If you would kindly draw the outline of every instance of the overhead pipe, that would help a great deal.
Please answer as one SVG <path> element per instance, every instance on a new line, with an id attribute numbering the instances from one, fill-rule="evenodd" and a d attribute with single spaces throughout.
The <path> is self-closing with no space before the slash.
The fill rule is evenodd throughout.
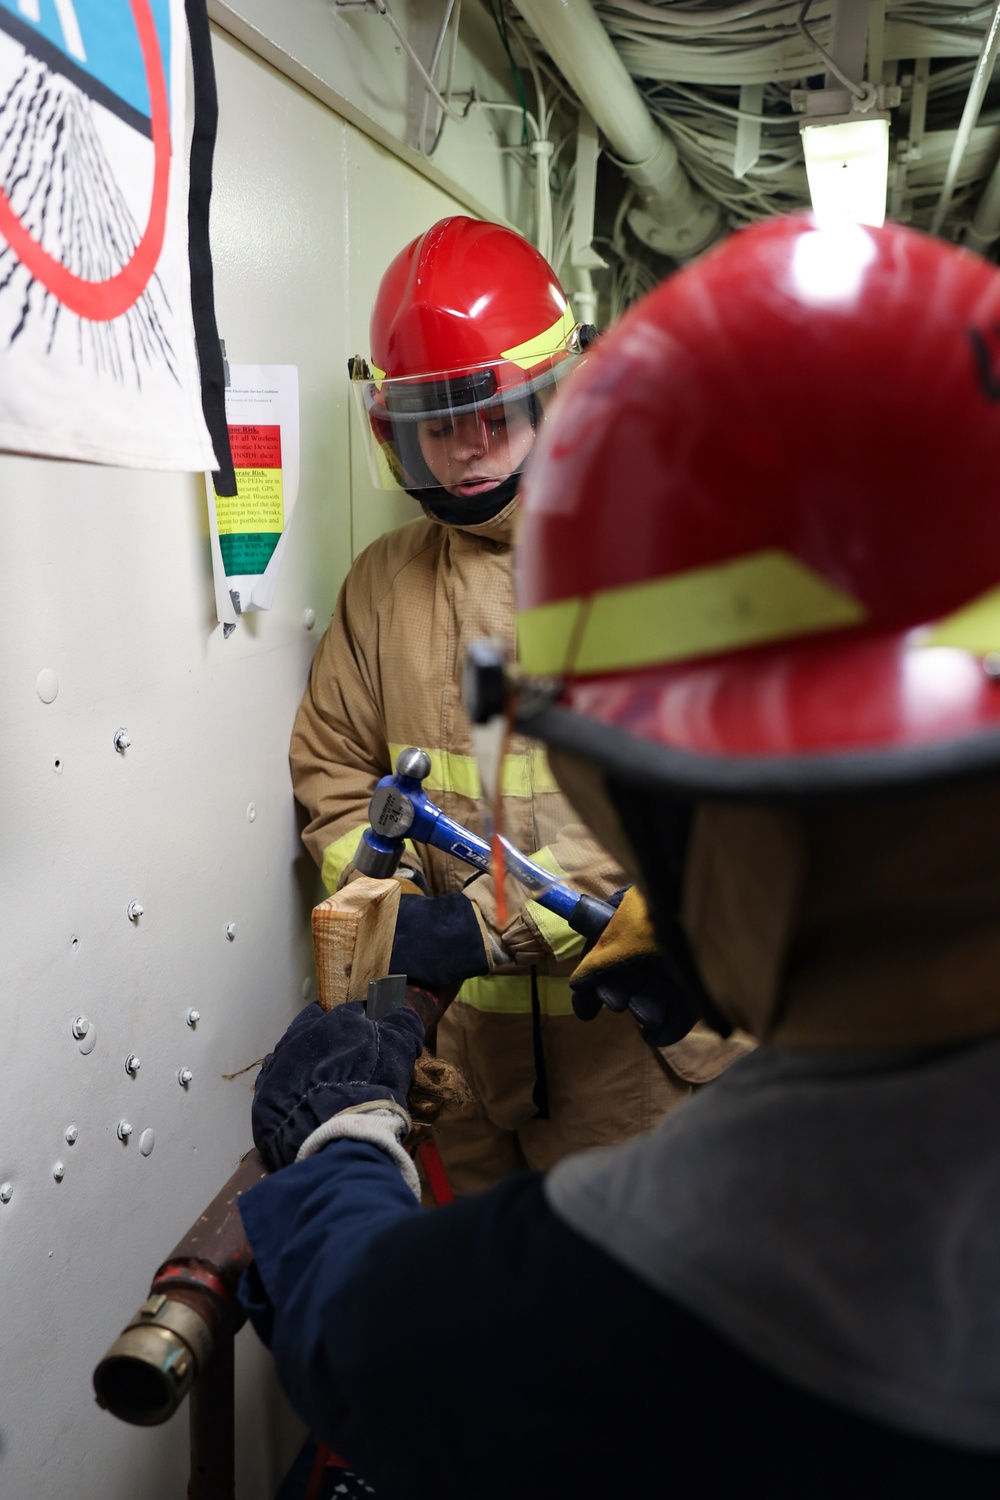
<path id="1" fill-rule="evenodd" d="M 986 92 L 992 78 L 1000 44 L 1000 0 L 997 1 L 983 40 L 970 88 L 950 156 L 940 197 L 937 203 L 930 228 L 931 235 L 939 233 L 951 202 L 961 165 L 979 115 Z"/>
<path id="2" fill-rule="evenodd" d="M 1000 236 L 1000 161 L 994 167 L 981 196 L 971 223 L 966 228 L 961 237 L 961 243 L 988 258 L 988 253 Z"/>
<path id="3" fill-rule="evenodd" d="M 720 207 L 692 183 L 679 159 L 676 147 L 653 117 L 589 0 L 514 0 L 519 11 L 607 139 L 622 170 L 637 187 L 640 201 L 628 214 L 629 225 L 640 240 L 659 252 L 681 260 L 690 258 L 719 236 L 723 228 Z"/>

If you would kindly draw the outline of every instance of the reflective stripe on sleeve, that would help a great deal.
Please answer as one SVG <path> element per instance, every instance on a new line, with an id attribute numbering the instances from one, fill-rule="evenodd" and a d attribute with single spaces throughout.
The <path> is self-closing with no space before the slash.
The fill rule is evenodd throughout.
<path id="1" fill-rule="evenodd" d="M 369 824 L 364 824 L 354 828 L 327 846 L 323 853 L 321 871 L 323 882 L 329 894 L 333 894 L 339 889 L 345 872 L 354 859 L 362 836 Z M 405 847 L 412 855 L 418 868 L 420 864 L 415 845 L 409 840 L 405 840 Z"/>
<path id="2" fill-rule="evenodd" d="M 584 938 L 571 927 L 566 920 L 534 901 L 528 901 L 526 908 L 555 957 L 560 961 L 575 957 L 583 951 Z M 547 846 L 531 856 L 534 862 L 552 873 L 557 880 L 564 881 L 567 875 Z"/>
<path id="3" fill-rule="evenodd" d="M 450 792 L 475 801 L 483 796 L 476 757 L 423 746 L 431 760 L 431 770 L 422 783 L 428 794 Z M 541 793 L 558 792 L 558 787 L 550 770 L 544 750 L 535 746 L 528 754 L 513 754 L 503 757 L 501 793 L 506 796 L 528 798 Z M 402 744 L 388 744 L 390 763 L 394 766 L 399 753 L 406 747 Z"/>
<path id="4" fill-rule="evenodd" d="M 479 1011 L 497 1014 L 531 1014 L 531 978 L 524 975 L 493 975 L 466 980 L 456 998 L 456 1003 L 464 1003 Z M 571 992 L 567 981 L 546 975 L 537 975 L 537 986 L 542 1015 L 561 1016 L 573 1014 Z"/>

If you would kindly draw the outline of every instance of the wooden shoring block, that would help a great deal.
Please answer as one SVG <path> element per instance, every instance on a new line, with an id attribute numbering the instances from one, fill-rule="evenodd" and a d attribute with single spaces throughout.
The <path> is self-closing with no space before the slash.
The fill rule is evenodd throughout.
<path id="1" fill-rule="evenodd" d="M 396 879 L 376 879 L 360 876 L 313 909 L 312 924 L 317 981 L 317 998 L 322 1009 L 327 1010 L 346 1001 L 366 999 L 369 981 L 388 974 L 401 886 Z"/>

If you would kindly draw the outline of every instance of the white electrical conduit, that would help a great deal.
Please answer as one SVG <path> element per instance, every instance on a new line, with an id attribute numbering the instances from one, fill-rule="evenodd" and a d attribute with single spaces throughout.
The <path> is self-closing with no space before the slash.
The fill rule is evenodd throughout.
<path id="1" fill-rule="evenodd" d="M 776 5 L 769 0 L 756 4 L 741 4 L 729 7 L 711 6 L 686 9 L 676 4 L 669 5 L 638 3 L 634 0 L 613 0 L 614 11 L 632 15 L 645 22 L 650 29 L 665 30 L 672 28 L 688 28 L 700 32 L 713 28 L 730 28 L 746 23 L 748 18 L 755 15 L 766 14 L 769 24 L 776 24 L 783 14 L 794 20 L 801 0 L 788 0 L 787 5 Z"/>
<path id="2" fill-rule="evenodd" d="M 447 33 L 454 12 L 454 22 L 444 97 L 451 104 L 452 86 L 461 18 L 461 0 L 447 0 L 445 12 L 441 22 L 429 66 L 428 72 L 432 80 L 436 79 L 441 55 Z M 431 146 L 426 145 L 429 109 L 431 101 L 429 92 L 425 96 L 419 139 L 419 146 L 426 156 L 432 157 L 438 147 L 447 117 L 442 114 L 437 126 Z"/>
<path id="3" fill-rule="evenodd" d="M 527 149 L 535 161 L 535 247 L 546 260 L 553 265 L 553 223 L 550 175 L 554 150 L 553 144 L 544 135 L 541 127 L 529 110 L 523 110 L 519 104 L 494 102 L 473 98 L 472 105 L 478 109 L 515 113 L 530 126 L 532 137 Z M 539 92 L 539 108 L 543 109 L 544 101 Z"/>
<path id="4" fill-rule="evenodd" d="M 797 29 L 824 62 L 828 73 L 846 87 L 855 99 L 863 101 L 869 97 L 858 81 L 851 79 L 842 69 L 840 65 L 832 55 L 817 39 L 806 25 L 806 18 L 813 0 L 803 0 L 796 22 Z"/>
<path id="5" fill-rule="evenodd" d="M 971 222 L 962 235 L 963 244 L 983 255 L 1000 236 L 1000 162 L 998 162 L 987 182 Z"/>
<path id="6" fill-rule="evenodd" d="M 674 144 L 653 119 L 641 95 L 588 0 L 515 0 L 518 9 L 607 139 L 623 172 L 636 184 L 643 202 L 630 213 L 629 223 L 639 238 L 663 253 L 683 259 L 695 254 L 720 233 L 721 221 L 719 207 L 694 187 L 681 165 Z"/>
<path id="7" fill-rule="evenodd" d="M 554 144 L 548 139 L 551 116 L 541 81 L 540 72 L 534 57 L 529 51 L 527 59 L 535 90 L 538 110 L 538 136 L 530 145 L 529 150 L 535 160 L 535 246 L 546 261 L 551 264 L 553 253 L 553 219 L 550 175 Z"/>
<path id="8" fill-rule="evenodd" d="M 949 161 L 941 194 L 929 229 L 933 235 L 939 232 L 950 204 L 959 170 L 973 130 L 976 124 L 987 88 L 991 80 L 1000 41 L 1000 0 L 997 0 L 981 49 Z"/>
<path id="9" fill-rule="evenodd" d="M 409 37 L 401 31 L 395 17 L 388 6 L 388 0 L 371 0 L 376 13 L 387 20 L 394 35 L 423 81 L 424 88 L 448 120 L 464 120 L 469 111 L 469 104 L 462 111 L 454 110 L 441 93 L 409 41 Z M 356 10 L 367 9 L 367 0 L 333 0 L 337 10 Z M 448 12 L 435 49 L 435 60 L 432 64 L 432 71 L 436 68 L 444 34 L 451 16 L 451 6 L 448 6 Z"/>

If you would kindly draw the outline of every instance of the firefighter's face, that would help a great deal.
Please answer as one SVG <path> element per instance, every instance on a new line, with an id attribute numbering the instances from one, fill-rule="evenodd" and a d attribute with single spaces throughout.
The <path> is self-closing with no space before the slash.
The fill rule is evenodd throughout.
<path id="1" fill-rule="evenodd" d="M 471 498 L 489 492 L 522 466 L 535 441 L 535 429 L 523 404 L 511 403 L 509 407 L 447 415 L 418 424 L 418 438 L 423 458 L 440 485 L 451 495 L 460 498 Z"/>

